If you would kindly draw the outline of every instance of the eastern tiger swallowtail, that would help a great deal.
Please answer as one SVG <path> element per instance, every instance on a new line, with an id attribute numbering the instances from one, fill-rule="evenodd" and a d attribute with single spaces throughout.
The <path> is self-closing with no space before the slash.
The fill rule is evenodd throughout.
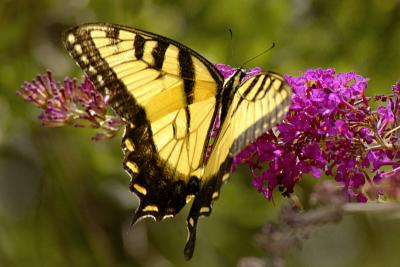
<path id="1" fill-rule="evenodd" d="M 185 257 L 189 260 L 193 254 L 196 236 L 196 227 L 199 216 L 210 216 L 212 202 L 219 197 L 222 184 L 228 180 L 233 156 L 282 119 L 288 109 L 290 101 L 290 89 L 281 75 L 265 71 L 246 79 L 244 69 L 238 69 L 225 80 L 213 64 L 193 50 L 173 40 L 148 32 L 124 26 L 102 23 L 82 24 L 68 30 L 63 35 L 64 46 L 101 93 L 109 96 L 109 104 L 113 109 L 126 123 L 122 141 L 122 149 L 124 153 L 123 166 L 131 178 L 130 189 L 140 198 L 140 204 L 134 216 L 133 223 L 142 218 L 151 217 L 157 221 L 176 215 L 186 203 L 194 199 L 187 220 L 189 235 L 184 251 Z M 210 139 L 210 134 L 217 116 L 220 121 L 220 127 L 217 134 L 211 145 Z M 206 160 L 206 149 L 211 146 L 211 153 Z"/>

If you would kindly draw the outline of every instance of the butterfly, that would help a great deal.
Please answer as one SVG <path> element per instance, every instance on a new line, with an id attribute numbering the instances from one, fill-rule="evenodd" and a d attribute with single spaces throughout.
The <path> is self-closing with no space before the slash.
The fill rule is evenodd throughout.
<path id="1" fill-rule="evenodd" d="M 252 77 L 246 77 L 245 71 L 239 68 L 225 79 L 213 64 L 198 53 L 178 42 L 156 34 L 125 26 L 105 23 L 91 23 L 79 25 L 67 30 L 63 36 L 63 43 L 68 52 L 89 77 L 98 91 L 108 97 L 108 103 L 126 124 L 121 144 L 124 155 L 123 167 L 131 178 L 130 190 L 138 196 L 140 202 L 133 219 L 133 224 L 143 218 L 150 217 L 158 221 L 175 216 L 188 202 L 193 201 L 187 220 L 189 235 L 184 251 L 185 258 L 190 260 L 194 251 L 198 218 L 210 215 L 213 201 L 219 198 L 221 186 L 228 180 L 233 157 L 245 147 L 284 118 L 290 104 L 290 88 L 281 75 L 271 72 L 263 71 Z M 214 139 L 210 137 L 216 120 L 221 124 Z"/>

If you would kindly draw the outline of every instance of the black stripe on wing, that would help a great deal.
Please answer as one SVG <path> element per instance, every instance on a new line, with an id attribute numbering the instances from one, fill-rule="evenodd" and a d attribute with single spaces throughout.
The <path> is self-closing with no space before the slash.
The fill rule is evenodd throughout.
<path id="1" fill-rule="evenodd" d="M 145 38 L 139 34 L 136 34 L 135 36 L 133 48 L 134 48 L 135 54 L 136 59 L 138 60 L 142 59 L 144 52 Z"/>
<path id="2" fill-rule="evenodd" d="M 152 54 L 152 55 L 154 58 L 154 64 L 152 67 L 158 70 L 161 70 L 163 64 L 166 51 L 169 45 L 167 42 L 161 40 L 157 42 L 157 46 L 153 49 Z"/>

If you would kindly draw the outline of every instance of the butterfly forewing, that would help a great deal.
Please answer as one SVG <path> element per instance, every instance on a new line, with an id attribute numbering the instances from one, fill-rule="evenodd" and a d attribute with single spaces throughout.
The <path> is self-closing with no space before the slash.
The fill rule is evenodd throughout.
<path id="1" fill-rule="evenodd" d="M 124 167 L 131 177 L 131 189 L 141 198 L 141 204 L 135 215 L 135 220 L 148 216 L 151 216 L 158 220 L 176 214 L 191 197 L 198 192 L 205 148 L 208 143 L 209 135 L 219 102 L 219 97 L 223 81 L 222 77 L 212 64 L 192 50 L 170 39 L 150 33 L 127 27 L 116 25 L 95 23 L 81 25 L 68 30 L 64 35 L 64 45 L 79 65 L 87 74 L 100 92 L 109 96 L 109 104 L 127 123 L 122 145 L 125 156 Z"/>
<path id="2" fill-rule="evenodd" d="M 180 108 L 184 108 L 192 103 L 201 101 L 217 96 L 222 85 L 222 77 L 212 64 L 192 50 L 174 41 L 161 36 L 127 27 L 108 24 L 85 24 L 68 30 L 64 36 L 64 45 L 83 70 L 87 73 L 98 90 L 105 93 L 115 94 L 122 91 L 121 87 L 143 107 L 149 120 L 154 121 L 171 112 Z M 121 117 L 126 118 L 130 112 L 131 108 L 122 106 L 115 109 Z"/>

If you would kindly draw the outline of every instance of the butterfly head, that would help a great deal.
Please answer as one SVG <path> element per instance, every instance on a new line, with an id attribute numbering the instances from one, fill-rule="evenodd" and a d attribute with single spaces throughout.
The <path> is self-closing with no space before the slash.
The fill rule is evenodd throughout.
<path id="1" fill-rule="evenodd" d="M 238 68 L 229 76 L 225 79 L 224 84 L 224 88 L 226 88 L 233 89 L 238 87 L 243 79 L 246 75 L 246 73 L 245 69 L 241 68 Z"/>

